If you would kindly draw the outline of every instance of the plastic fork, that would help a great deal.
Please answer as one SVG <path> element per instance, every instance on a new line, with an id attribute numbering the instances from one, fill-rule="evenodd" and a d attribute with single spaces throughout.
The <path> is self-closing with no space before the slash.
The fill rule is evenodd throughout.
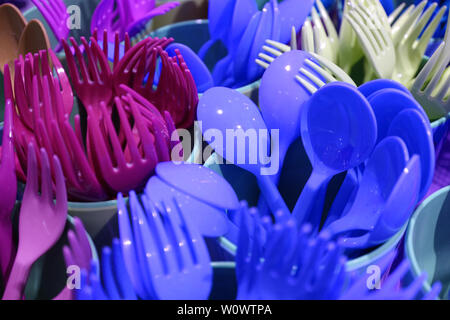
<path id="1" fill-rule="evenodd" d="M 114 99 L 116 108 L 119 115 L 121 132 L 124 134 L 126 141 L 126 148 L 122 147 L 117 133 L 111 118 L 104 102 L 100 103 L 103 119 L 97 118 L 92 112 L 88 112 L 88 131 L 94 147 L 95 160 L 104 180 L 111 189 L 117 192 L 127 192 L 132 189 L 142 187 L 153 172 L 155 167 L 158 162 L 158 157 L 154 146 L 156 137 L 160 132 L 154 130 L 153 135 L 145 124 L 136 102 L 129 96 L 125 97 L 117 97 Z M 141 150 L 132 132 L 129 120 L 124 109 L 124 103 L 128 103 L 140 140 Z M 105 127 L 106 133 L 104 134 L 100 131 L 101 125 Z M 113 149 L 110 151 L 109 146 Z"/>
<path id="2" fill-rule="evenodd" d="M 420 15 L 427 1 L 424 1 L 414 9 L 407 17 L 404 22 L 398 30 L 398 37 L 401 37 L 396 46 L 397 61 L 393 75 L 393 79 L 398 81 L 406 85 L 415 75 L 419 67 L 430 40 L 437 28 L 442 18 L 446 11 L 446 6 L 442 7 L 427 26 L 437 6 L 437 2 L 430 5 L 427 10 Z M 395 33 L 396 28 L 393 29 Z"/>
<path id="3" fill-rule="evenodd" d="M 189 217 L 183 215 L 178 203 L 174 198 L 173 203 L 158 203 L 154 204 L 144 195 L 142 199 L 147 215 L 147 222 L 148 232 L 152 229 L 152 233 L 142 234 L 147 254 L 147 266 L 151 281 L 152 287 L 157 298 L 163 300 L 180 299 L 203 300 L 208 298 L 212 285 L 212 270 L 210 257 L 205 243 L 201 235 Z M 173 221 L 181 220 L 181 226 Z M 176 220 L 172 215 L 178 216 Z"/>
<path id="4" fill-rule="evenodd" d="M 357 2 L 343 17 L 348 21 L 355 32 L 364 51 L 366 56 L 377 74 L 381 78 L 391 78 L 396 62 L 396 54 L 393 42 L 388 29 L 383 24 L 378 16 L 370 13 L 364 6 Z"/>
<path id="5" fill-rule="evenodd" d="M 27 182 L 23 199 L 19 217 L 19 243 L 17 253 L 4 294 L 3 299 L 10 300 L 17 299 L 21 299 L 30 270 L 34 262 L 51 248 L 58 240 L 63 232 L 67 217 L 67 197 L 61 165 L 57 157 L 53 157 L 53 165 L 55 169 L 55 177 L 56 201 L 54 204 L 53 191 L 53 187 L 49 160 L 45 149 L 40 149 L 41 167 L 41 189 L 39 194 L 38 178 L 39 174 L 37 166 L 38 166 L 35 149 L 30 143 L 28 153 L 28 165 Z"/>
<path id="6" fill-rule="evenodd" d="M 337 244 L 330 241 L 329 233 L 322 233 L 316 239 L 310 236 L 312 230 L 311 225 L 306 224 L 299 228 L 294 219 L 287 217 L 274 225 L 269 221 L 263 221 L 258 216 L 258 212 L 253 209 L 253 214 L 248 210 L 241 210 L 240 230 L 236 263 L 238 282 L 238 299 L 334 299 L 338 297 L 345 278 L 345 259 L 342 254 L 342 248 Z M 262 242 L 264 238 L 260 235 L 262 228 L 267 232 L 266 241 Z"/>
<path id="7" fill-rule="evenodd" d="M 317 63 L 311 59 L 306 59 L 305 64 L 313 70 L 314 70 L 323 77 L 324 81 L 303 67 L 299 70 L 300 74 L 295 77 L 299 82 L 303 86 L 309 91 L 313 93 L 326 84 L 332 82 L 340 81 L 345 82 L 352 85 L 356 87 L 356 85 L 352 79 L 341 69 L 333 63 L 325 58 L 316 54 L 312 53 L 310 54 L 319 62 L 321 66 L 317 65 Z"/>
<path id="8" fill-rule="evenodd" d="M 448 96 L 450 88 L 450 75 L 444 73 L 450 61 L 450 47 L 449 43 L 442 43 L 418 75 L 411 88 L 411 92 L 415 98 L 425 110 L 430 119 L 436 119 L 446 115 L 450 112 L 450 100 Z M 430 78 L 431 80 L 427 82 Z"/>
<path id="9" fill-rule="evenodd" d="M 36 129 L 32 133 L 22 130 L 18 132 L 18 136 L 15 142 L 18 157 L 21 163 L 23 168 L 26 168 L 27 150 L 27 146 L 31 140 L 35 146 L 45 148 L 50 155 L 56 154 L 61 159 L 61 163 L 66 180 L 66 185 L 69 195 L 76 199 L 81 199 L 91 201 L 104 200 L 106 195 L 87 159 L 81 138 L 80 120 L 78 114 L 75 118 L 75 131 L 70 125 L 68 117 L 63 115 L 64 106 L 61 92 L 57 90 L 51 90 L 49 78 L 45 75 L 41 84 L 42 90 L 38 89 L 38 77 L 34 76 L 32 87 L 32 106 L 33 124 Z M 56 79 L 54 79 L 54 86 L 56 86 Z M 56 119 L 52 118 L 52 115 L 56 115 Z M 20 124 L 19 120 L 16 124 Z"/>
<path id="10" fill-rule="evenodd" d="M 123 55 L 121 55 L 121 49 L 122 45 L 120 42 L 119 33 L 117 32 L 114 34 L 113 51 L 112 55 L 109 52 L 109 48 L 108 31 L 104 29 L 103 34 L 102 46 L 105 57 L 106 57 L 113 62 L 113 71 L 118 64 L 120 57 L 126 54 L 130 50 L 131 46 L 131 42 L 128 33 L 125 33 L 125 38 L 123 46 L 124 48 Z M 92 36 L 96 42 L 99 42 L 98 29 L 95 29 Z M 112 56 L 112 60 L 110 57 Z"/>
<path id="11" fill-rule="evenodd" d="M 93 112 L 97 112 L 97 116 L 101 113 L 99 105 L 102 101 L 108 106 L 113 96 L 112 73 L 107 58 L 95 39 L 91 37 L 91 47 L 83 36 L 81 40 L 88 57 L 89 63 L 87 67 L 80 49 L 74 38 L 70 38 L 71 43 L 75 51 L 75 58 L 66 41 L 63 39 L 63 45 L 66 55 L 72 82 L 76 92 L 83 104 L 88 110 L 91 105 Z M 80 74 L 78 71 L 76 61 L 80 67 Z"/>
<path id="12" fill-rule="evenodd" d="M 337 32 L 325 8 L 320 0 L 316 0 L 316 5 L 320 13 L 320 17 L 315 7 L 313 7 L 311 11 L 311 17 L 314 25 L 313 27 L 309 18 L 302 27 L 302 49 L 311 53 L 316 53 L 335 63 L 337 62 L 339 40 L 338 37 Z"/>
<path id="13" fill-rule="evenodd" d="M 51 4 L 49 0 L 32 0 L 33 3 L 38 9 L 40 11 L 52 30 L 54 34 L 56 39 L 59 41 L 57 46 L 54 50 L 58 52 L 62 50 L 61 39 L 67 39 L 69 33 L 69 29 L 67 23 L 69 16 L 67 12 L 67 8 L 62 0 L 51 0 Z"/>
<path id="14" fill-rule="evenodd" d="M 17 182 L 15 170 L 15 157 L 13 139 L 13 102 L 8 98 L 5 105 L 5 112 L 3 134 L 1 150 L 0 177 L 1 184 L 0 187 L 0 216 L 0 242 L 2 246 L 0 253 L 0 270 L 4 284 L 8 279 L 12 265 L 16 249 L 13 239 L 12 214 L 17 194 Z"/>

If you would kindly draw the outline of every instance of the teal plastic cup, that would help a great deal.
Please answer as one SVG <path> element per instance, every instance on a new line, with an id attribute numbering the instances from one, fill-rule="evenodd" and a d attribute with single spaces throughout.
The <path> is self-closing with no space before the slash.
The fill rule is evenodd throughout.
<path id="1" fill-rule="evenodd" d="M 183 44 L 191 48 L 194 52 L 198 52 L 202 45 L 210 39 L 208 24 L 209 24 L 208 20 L 192 20 L 168 25 L 153 31 L 148 35 L 151 37 L 156 37 L 160 38 L 165 37 L 169 38 L 170 37 L 174 38 L 175 42 Z M 227 52 L 226 48 L 218 41 L 210 50 L 206 56 L 204 62 L 211 72 L 214 66 L 220 59 L 226 56 Z M 247 96 L 257 104 L 258 104 L 258 94 L 259 92 L 260 80 L 258 80 L 245 86 L 235 89 Z"/>
<path id="2" fill-rule="evenodd" d="M 409 277 L 407 282 L 411 282 L 411 280 L 426 272 L 428 277 L 422 288 L 424 294 L 428 293 L 435 282 L 441 282 L 442 286 L 442 290 L 440 296 L 441 299 L 447 299 L 450 287 L 450 186 L 448 186 L 427 197 L 416 210 L 410 221 L 406 234 L 405 249 L 406 256 L 411 265 Z"/>

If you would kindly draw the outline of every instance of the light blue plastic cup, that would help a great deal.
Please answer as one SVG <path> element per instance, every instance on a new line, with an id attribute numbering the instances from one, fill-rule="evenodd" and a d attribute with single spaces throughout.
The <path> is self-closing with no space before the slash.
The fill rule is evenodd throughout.
<path id="1" fill-rule="evenodd" d="M 427 197 L 416 210 L 410 221 L 406 234 L 405 249 L 406 257 L 411 262 L 411 267 L 408 282 L 425 272 L 427 273 L 428 277 L 422 288 L 424 293 L 428 293 L 434 283 L 440 281 L 442 285 L 442 290 L 439 298 L 447 299 L 450 287 L 450 185 Z"/>

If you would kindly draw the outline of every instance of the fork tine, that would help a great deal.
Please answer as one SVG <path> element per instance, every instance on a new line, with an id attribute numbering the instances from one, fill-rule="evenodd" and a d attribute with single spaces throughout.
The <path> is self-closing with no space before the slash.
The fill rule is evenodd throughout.
<path id="1" fill-rule="evenodd" d="M 355 82 L 352 79 L 347 73 L 331 61 L 315 53 L 309 53 L 324 67 L 325 67 L 331 71 L 336 77 L 338 81 L 340 81 L 348 83 L 353 85 L 356 86 Z M 314 67 L 315 66 L 319 67 L 314 63 Z M 310 63 L 307 61 L 308 66 Z"/>
<path id="2" fill-rule="evenodd" d="M 148 214 L 147 216 L 152 232 L 152 234 L 160 251 L 161 262 L 164 266 L 164 273 L 168 274 L 177 269 L 177 261 L 174 250 L 167 236 L 166 230 L 160 214 L 164 210 L 159 207 L 158 203 L 153 203 L 149 197 L 148 200 L 150 201 L 145 201 L 149 210 L 147 210 Z"/>
<path id="3" fill-rule="evenodd" d="M 324 82 L 318 77 L 306 69 L 304 68 L 300 68 L 300 74 L 301 74 L 316 85 L 319 88 L 323 87 L 326 83 Z"/>
<path id="4" fill-rule="evenodd" d="M 301 77 L 297 75 L 296 78 L 297 81 L 307 90 L 312 94 L 314 94 L 318 89 L 318 88 L 314 86 L 308 81 Z"/>
<path id="5" fill-rule="evenodd" d="M 67 42 L 64 38 L 62 41 L 63 47 L 65 52 L 70 75 L 74 84 L 74 86 L 81 83 L 81 77 L 79 73 L 78 74 L 78 69 L 76 65 L 75 59 Z"/>
<path id="6" fill-rule="evenodd" d="M 360 5 L 353 8 L 359 15 L 362 21 L 368 24 L 366 28 L 367 34 L 372 37 L 368 37 L 372 40 L 372 43 L 377 52 L 383 52 L 384 43 L 383 39 L 379 33 L 383 33 L 379 30 L 382 28 L 381 23 L 378 19 L 375 14 L 370 14 L 364 6 Z"/>
<path id="7" fill-rule="evenodd" d="M 315 33 L 319 36 L 315 39 L 321 40 L 316 42 L 319 42 L 328 38 L 324 28 L 322 21 L 318 14 L 316 9 L 314 7 L 311 9 L 311 13 L 312 19 L 314 23 L 314 27 Z"/>
<path id="8" fill-rule="evenodd" d="M 137 161 L 141 158 L 139 152 L 137 144 L 135 140 L 130 126 L 129 121 L 123 109 L 122 100 L 118 96 L 115 100 L 116 104 L 116 108 L 118 112 L 119 115 L 121 131 L 125 133 L 125 136 L 127 141 L 127 145 L 131 154 L 133 161 Z M 116 136 L 115 132 L 111 131 L 110 134 Z"/>
<path id="9" fill-rule="evenodd" d="M 170 205 L 166 205 L 165 201 L 161 201 L 160 207 L 162 208 L 162 215 L 165 221 L 165 227 L 166 233 L 174 248 L 175 255 L 177 258 L 178 265 L 180 271 L 184 270 L 195 264 L 194 252 L 191 249 L 188 242 L 190 241 L 182 232 L 180 226 L 174 222 L 172 215 L 176 215 L 177 214 Z"/>
<path id="10" fill-rule="evenodd" d="M 426 4 L 426 0 L 423 0 L 418 6 L 411 5 L 400 17 L 393 26 L 392 31 L 393 29 L 393 40 L 397 45 L 400 41 L 419 17 L 423 10 Z"/>
<path id="11" fill-rule="evenodd" d="M 388 20 L 389 24 L 392 26 L 397 17 L 398 17 L 405 7 L 406 5 L 407 4 L 403 2 L 389 15 Z"/>
<path id="12" fill-rule="evenodd" d="M 437 2 L 433 2 L 427 10 L 422 14 L 420 18 L 416 23 L 413 28 L 409 30 L 407 37 L 409 41 L 409 42 L 413 43 L 418 38 L 421 33 L 423 29 L 427 24 L 431 17 L 434 11 L 437 6 Z M 442 15 L 445 11 L 445 8 L 442 13 Z M 441 18 L 439 18 L 438 21 L 439 22 Z M 437 23 L 435 27 L 436 29 L 437 27 Z M 431 23 L 430 26 L 432 25 Z M 434 29 L 433 32 L 434 34 Z"/>
<path id="13" fill-rule="evenodd" d="M 315 52 L 314 41 L 314 36 L 313 31 L 310 20 L 308 19 L 304 24 L 301 31 L 302 33 L 302 49 L 308 52 Z"/>
<path id="14" fill-rule="evenodd" d="M 446 99 L 447 94 L 450 89 L 450 75 L 446 80 L 443 86 L 441 87 L 436 96 L 437 99 L 440 100 L 444 101 L 445 97 Z M 448 111 L 450 112 L 449 109 Z M 450 100 L 449 98 L 448 100 Z"/>
<path id="15" fill-rule="evenodd" d="M 441 20 L 447 9 L 447 7 L 443 6 L 438 12 L 433 19 L 429 24 L 423 33 L 418 41 L 419 54 L 423 55 L 424 54 L 429 43 L 439 24 Z"/>
<path id="16" fill-rule="evenodd" d="M 426 81 L 429 79 L 433 69 L 437 66 L 440 57 L 445 47 L 445 43 L 441 43 L 440 45 L 435 51 L 432 56 L 426 64 L 422 69 L 416 78 L 416 79 L 412 87 L 412 91 L 414 92 L 418 92 L 422 91 L 422 89 Z"/>
<path id="17" fill-rule="evenodd" d="M 369 55 L 372 54 L 376 55 L 377 53 L 376 49 L 375 49 L 373 41 L 374 41 L 373 37 L 370 35 L 360 16 L 358 16 L 354 10 L 351 10 L 346 14 L 344 16 L 358 35 L 360 36 L 362 46 L 365 47 L 368 52 Z"/>
<path id="18" fill-rule="evenodd" d="M 325 24 L 326 29 L 328 34 L 328 36 L 334 43 L 334 45 L 337 49 L 337 45 L 339 40 L 337 32 L 334 25 L 329 16 L 327 11 L 324 6 L 320 0 L 316 0 L 316 4 L 319 10 L 321 16 Z"/>
<path id="19" fill-rule="evenodd" d="M 294 25 L 291 29 L 291 37 L 290 44 L 291 50 L 296 50 L 298 49 L 297 40 L 297 34 L 295 26 Z"/>
<path id="20" fill-rule="evenodd" d="M 28 148 L 27 179 L 27 184 L 26 182 L 24 197 L 28 196 L 31 194 L 37 194 L 38 192 L 38 175 L 37 160 L 35 148 L 32 142 L 28 144 Z"/>
<path id="21" fill-rule="evenodd" d="M 68 207 L 67 196 L 65 181 L 61 165 L 58 158 L 55 154 L 53 157 L 53 167 L 55 179 L 56 197 L 56 209 L 58 213 L 63 214 L 67 214 Z"/>
<path id="22" fill-rule="evenodd" d="M 80 49 L 78 45 L 73 37 L 71 37 L 70 40 L 75 51 L 75 55 L 79 65 L 79 67 L 81 70 L 82 81 L 84 82 L 88 82 L 90 79 L 88 69 L 85 62 L 82 54 Z"/>
<path id="23" fill-rule="evenodd" d="M 318 73 L 323 77 L 324 77 L 327 83 L 337 81 L 331 74 L 319 66 L 314 62 L 309 59 L 306 59 L 305 62 L 307 65 Z"/>
<path id="24" fill-rule="evenodd" d="M 81 37 L 81 41 L 87 55 L 88 61 L 88 65 L 87 69 L 88 69 L 90 75 L 90 79 L 91 79 L 96 82 L 100 82 L 101 81 L 99 69 L 98 71 L 97 59 L 94 60 L 94 55 L 91 47 L 88 43 L 84 37 Z M 85 81 L 88 82 L 88 81 L 85 77 Z"/>
<path id="25" fill-rule="evenodd" d="M 433 92 L 438 85 L 445 70 L 448 64 L 450 59 L 450 55 L 449 51 L 445 52 L 446 45 L 445 47 L 444 45 L 444 51 L 441 56 L 440 56 L 438 65 L 436 66 L 437 70 L 424 92 L 426 95 L 431 96 Z"/>

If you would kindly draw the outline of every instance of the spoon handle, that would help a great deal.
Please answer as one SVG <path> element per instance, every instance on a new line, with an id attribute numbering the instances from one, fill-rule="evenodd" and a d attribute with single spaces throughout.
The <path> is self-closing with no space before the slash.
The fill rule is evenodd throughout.
<path id="1" fill-rule="evenodd" d="M 346 214 L 355 197 L 358 185 L 358 181 L 354 170 L 349 170 L 336 196 L 328 213 L 327 218 L 324 225 L 324 229 L 328 226 L 333 222 L 337 220 L 341 217 Z"/>
<path id="2" fill-rule="evenodd" d="M 218 40 L 213 38 L 204 43 L 198 52 L 198 54 L 197 54 L 200 59 L 204 61 L 204 59 L 207 53 L 210 49 Z"/>
<path id="3" fill-rule="evenodd" d="M 6 286 L 4 294 L 2 300 L 21 300 L 23 291 L 26 285 L 27 281 L 30 271 L 30 265 L 21 262 L 16 260 L 12 268 L 10 276 Z"/>
<path id="4" fill-rule="evenodd" d="M 320 192 L 323 185 L 327 183 L 330 179 L 330 177 L 318 174 L 313 170 L 311 175 L 303 189 L 297 201 L 292 214 L 297 221 L 299 226 L 307 221 L 313 209 L 318 212 L 322 212 L 324 199 L 318 199 L 319 196 L 325 197 L 325 192 Z"/>
<path id="5" fill-rule="evenodd" d="M 269 207 L 273 213 L 280 211 L 285 215 L 290 214 L 290 212 L 285 202 L 275 184 L 273 181 L 271 176 L 267 175 L 257 175 L 258 182 L 261 192 L 266 200 Z"/>

